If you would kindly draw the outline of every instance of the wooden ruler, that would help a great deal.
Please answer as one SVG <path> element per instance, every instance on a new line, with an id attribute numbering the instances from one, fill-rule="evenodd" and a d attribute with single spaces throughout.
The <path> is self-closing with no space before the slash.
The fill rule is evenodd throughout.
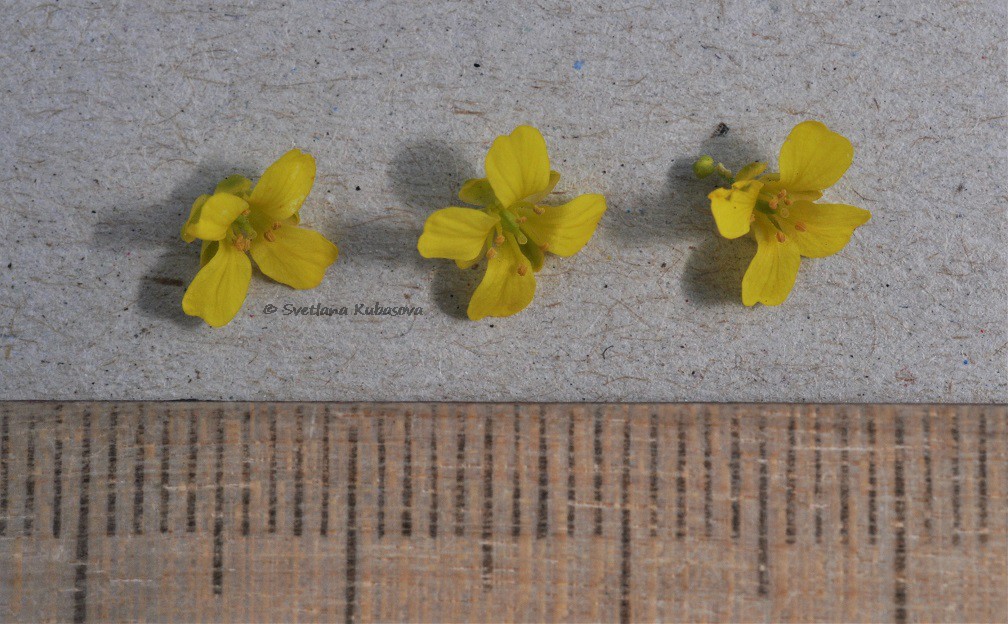
<path id="1" fill-rule="evenodd" d="M 119 403 L 0 403 L 0 621 L 614 621 L 781 620 L 1005 622 L 1008 618 L 1008 410 L 1003 406 L 592 405 Z"/>

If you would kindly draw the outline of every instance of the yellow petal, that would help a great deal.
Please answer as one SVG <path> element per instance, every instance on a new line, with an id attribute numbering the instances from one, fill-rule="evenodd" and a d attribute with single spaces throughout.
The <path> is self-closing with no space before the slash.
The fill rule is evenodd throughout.
<path id="1" fill-rule="evenodd" d="M 314 158 L 309 154 L 293 149 L 288 152 L 267 168 L 252 191 L 248 201 L 253 211 L 273 221 L 283 221 L 297 212 L 310 192 L 315 178 L 316 166 Z"/>
<path id="2" fill-rule="evenodd" d="M 196 199 L 191 207 L 190 214 L 187 220 L 183 225 L 181 229 L 180 235 L 184 242 L 189 243 L 194 241 L 196 238 L 188 233 L 188 228 L 195 223 L 198 218 L 203 206 L 211 195 L 203 194 L 196 198 Z"/>
<path id="3" fill-rule="evenodd" d="M 237 217 L 248 208 L 248 203 L 239 197 L 225 193 L 216 193 L 203 200 L 203 195 L 194 204 L 189 220 L 183 227 L 182 238 L 187 242 L 191 242 L 197 238 L 205 240 L 218 241 L 224 239 L 230 227 Z"/>
<path id="4" fill-rule="evenodd" d="M 544 138 L 538 130 L 530 126 L 524 125 L 518 127 L 509 135 L 499 136 L 493 143 L 485 159 L 485 168 L 488 180 L 497 199 L 506 207 L 540 193 L 548 192 L 551 171 Z"/>
<path id="5" fill-rule="evenodd" d="M 751 218 L 759 194 L 763 185 L 760 181 L 751 180 L 734 183 L 731 189 L 717 188 L 708 195 L 711 202 L 711 208 L 714 219 L 720 234 L 724 237 L 730 239 L 737 238 L 749 232 L 751 225 Z"/>
<path id="6" fill-rule="evenodd" d="M 528 197 L 525 201 L 532 204 L 538 204 L 549 195 L 551 194 L 558 183 L 560 179 L 560 174 L 555 171 L 550 171 L 550 176 L 546 188 L 539 192 Z"/>
<path id="7" fill-rule="evenodd" d="M 465 182 L 459 192 L 459 199 L 464 202 L 482 207 L 487 207 L 496 203 L 496 199 L 489 181 L 485 178 L 479 179 L 470 179 Z"/>
<path id="8" fill-rule="evenodd" d="M 597 194 L 584 194 L 562 205 L 553 207 L 540 207 L 544 212 L 540 215 L 535 213 L 532 208 L 523 206 L 519 210 L 519 214 L 527 219 L 521 226 L 524 233 L 538 245 L 545 246 L 547 251 L 562 256 L 570 256 L 575 254 L 586 244 L 593 234 L 606 208 L 605 196 Z"/>
<path id="9" fill-rule="evenodd" d="M 742 300 L 747 307 L 760 303 L 770 306 L 776 306 L 786 300 L 795 283 L 800 263 L 800 256 L 797 245 L 792 239 L 788 238 L 782 243 L 777 236 L 777 231 L 765 216 L 759 215 L 753 229 L 757 243 L 757 251 L 742 280 Z"/>
<path id="10" fill-rule="evenodd" d="M 449 207 L 434 212 L 428 218 L 418 242 L 418 251 L 424 258 L 445 258 L 465 262 L 479 258 L 488 236 L 500 219 L 477 209 L 454 207 Z"/>
<path id="11" fill-rule="evenodd" d="M 541 247 L 532 240 L 528 240 L 525 244 L 520 245 L 521 252 L 529 261 L 534 272 L 539 272 L 544 264 L 545 254 Z"/>
<path id="12" fill-rule="evenodd" d="M 736 174 L 735 179 L 736 182 L 744 181 L 753 179 L 763 173 L 767 166 L 767 163 L 757 161 L 749 164 L 744 167 Z"/>
<path id="13" fill-rule="evenodd" d="M 790 209 L 789 218 L 781 223 L 788 235 L 794 239 L 802 256 L 810 257 L 825 257 L 840 251 L 849 241 L 855 229 L 865 223 L 872 217 L 868 211 L 853 206 L 840 204 L 815 204 L 805 201 L 793 203 Z"/>
<path id="14" fill-rule="evenodd" d="M 250 253 L 257 265 L 264 274 L 276 281 L 297 289 L 308 289 L 316 287 L 322 281 L 325 271 L 338 257 L 338 247 L 315 231 L 293 225 L 288 222 L 260 233 L 252 243 Z"/>
<path id="15" fill-rule="evenodd" d="M 527 307 L 533 299 L 536 285 L 533 270 L 529 267 L 529 262 L 521 252 L 517 242 L 511 234 L 506 234 L 504 243 L 496 248 L 497 253 L 488 261 L 487 269 L 482 281 L 473 294 L 468 309 L 468 317 L 473 320 L 479 320 L 487 316 L 503 317 L 513 315 Z"/>
<path id="16" fill-rule="evenodd" d="M 779 158 L 780 178 L 781 186 L 789 191 L 821 191 L 831 186 L 839 180 L 849 167 L 853 158 L 853 148 L 849 140 L 841 135 L 830 130 L 819 121 L 805 121 L 794 127 L 782 146 Z"/>
<path id="17" fill-rule="evenodd" d="M 203 267 L 217 254 L 219 243 L 218 241 L 202 241 L 200 260 L 200 266 Z"/>
<path id="18" fill-rule="evenodd" d="M 243 176 L 237 174 L 228 177 L 220 182 L 215 189 L 215 193 L 226 193 L 247 199 L 251 186 L 251 181 Z"/>
<path id="19" fill-rule="evenodd" d="M 238 249 L 230 242 L 225 242 L 218 245 L 217 253 L 197 274 L 184 295 L 182 303 L 183 309 L 186 314 L 203 318 L 212 327 L 220 327 L 231 321 L 240 309 L 246 297 L 251 276 L 251 264 L 246 254 Z"/>

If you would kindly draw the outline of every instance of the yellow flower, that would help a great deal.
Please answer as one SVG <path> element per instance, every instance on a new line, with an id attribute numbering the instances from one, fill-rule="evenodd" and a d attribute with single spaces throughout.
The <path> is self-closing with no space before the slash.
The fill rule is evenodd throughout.
<path id="1" fill-rule="evenodd" d="M 853 160 L 853 148 L 846 138 L 817 121 L 805 121 L 794 127 L 782 146 L 779 157 L 780 174 L 763 174 L 767 164 L 755 162 L 743 168 L 733 179 L 723 165 L 701 167 L 697 175 L 707 175 L 714 170 L 731 179 L 731 189 L 719 188 L 709 194 L 714 220 L 721 235 L 732 240 L 751 232 L 757 243 L 757 251 L 742 280 L 742 298 L 745 305 L 779 305 L 787 298 L 795 283 L 801 257 L 817 258 L 835 254 L 847 244 L 856 228 L 871 218 L 869 211 L 845 204 L 814 203 L 822 196 L 822 191 L 839 181 Z"/>
<path id="2" fill-rule="evenodd" d="M 453 259 L 461 269 L 470 267 L 485 257 L 488 264 L 483 279 L 473 294 L 468 307 L 468 317 L 474 321 L 489 316 L 510 316 L 524 309 L 532 301 L 536 286 L 534 274 L 543 266 L 545 252 L 567 257 L 576 254 L 591 238 L 606 208 L 605 197 L 597 194 L 582 195 L 560 206 L 544 206 L 538 205 L 558 183 L 560 175 L 551 169 L 544 138 L 536 128 L 522 125 L 509 135 L 496 137 L 485 159 L 486 178 L 468 180 L 461 188 L 458 198 L 481 208 L 447 207 L 431 214 L 418 241 L 418 250 L 423 257 Z"/>
<path id="3" fill-rule="evenodd" d="M 337 258 L 338 248 L 318 233 L 298 226 L 300 209 L 314 182 L 316 167 L 312 156 L 294 148 L 267 168 L 253 189 L 250 180 L 238 175 L 229 177 L 218 184 L 213 195 L 201 195 L 193 204 L 189 218 L 182 228 L 181 237 L 186 243 L 202 239 L 201 268 L 183 296 L 182 306 L 186 314 L 201 317 L 212 327 L 220 327 L 232 320 L 242 306 L 248 290 L 252 270 L 247 251 L 264 274 L 277 281 L 298 289 L 314 288 L 321 282 L 325 271 Z"/>

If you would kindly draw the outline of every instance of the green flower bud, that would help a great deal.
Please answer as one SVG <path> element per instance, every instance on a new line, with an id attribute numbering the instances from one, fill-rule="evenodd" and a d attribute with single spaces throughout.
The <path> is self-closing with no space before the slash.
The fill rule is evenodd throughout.
<path id="1" fill-rule="evenodd" d="M 707 177 L 716 171 L 716 165 L 714 160 L 710 155 L 706 155 L 699 158 L 693 165 L 693 170 L 696 176 L 700 179 L 706 178 Z"/>

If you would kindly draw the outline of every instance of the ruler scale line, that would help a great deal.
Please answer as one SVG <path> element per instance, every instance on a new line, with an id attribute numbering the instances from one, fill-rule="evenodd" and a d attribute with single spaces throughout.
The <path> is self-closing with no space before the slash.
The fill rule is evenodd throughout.
<path id="1" fill-rule="evenodd" d="M 836 429 L 839 437 L 840 455 L 839 509 L 840 531 L 841 540 L 844 545 L 849 544 L 850 536 L 850 475 L 849 444 L 849 425 L 845 415 L 839 415 L 836 420 Z"/>
<path id="2" fill-rule="evenodd" d="M 623 434 L 622 469 L 620 484 L 620 515 L 621 519 L 620 530 L 620 606 L 619 611 L 621 624 L 628 624 L 631 620 L 631 525 L 630 495 L 631 473 L 631 420 L 627 417 L 624 421 Z"/>
<path id="3" fill-rule="evenodd" d="M 460 411 L 456 418 L 457 427 L 456 440 L 456 467 L 455 490 L 455 502 L 454 515 L 455 525 L 454 529 L 455 535 L 461 537 L 465 535 L 465 515 L 466 483 L 465 479 L 466 425 L 467 421 L 464 414 Z"/>
<path id="4" fill-rule="evenodd" d="M 769 471 L 767 451 L 766 426 L 766 417 L 760 414 L 757 425 L 758 445 L 758 547 L 757 565 L 758 577 L 757 592 L 759 596 L 767 596 L 769 592 L 769 509 Z"/>
<path id="5" fill-rule="evenodd" d="M 251 451 L 250 447 L 252 410 L 248 408 L 244 410 L 241 426 L 241 463 L 242 467 L 241 480 L 241 534 L 247 537 L 250 533 L 251 476 Z"/>
<path id="6" fill-rule="evenodd" d="M 575 421 L 573 412 L 568 415 L 567 446 L 567 499 L 566 522 L 566 532 L 567 536 L 573 536 L 575 531 L 575 511 L 576 489 L 575 456 Z"/>
<path id="7" fill-rule="evenodd" d="M 133 447 L 134 451 L 134 472 L 133 485 L 134 489 L 133 504 L 133 535 L 143 535 L 144 505 L 144 492 L 146 471 L 145 460 L 145 422 L 143 406 L 138 406 L 138 415 Z"/>
<path id="8" fill-rule="evenodd" d="M 545 408 L 541 408 L 538 421 L 539 433 L 538 478 L 538 502 L 536 516 L 536 539 L 543 539 L 547 536 L 549 525 L 549 510 L 548 506 L 549 496 L 547 431 Z"/>
<path id="9" fill-rule="evenodd" d="M 788 444 L 786 457 L 785 512 L 785 535 L 787 544 L 795 544 L 797 535 L 796 520 L 796 503 L 797 481 L 796 475 L 797 453 L 796 449 L 797 443 L 796 434 L 797 422 L 793 413 L 788 416 L 787 431 Z"/>
<path id="10" fill-rule="evenodd" d="M 712 426 L 709 412 L 704 409 L 703 416 L 703 455 L 704 477 L 704 532 L 706 537 L 711 537 L 713 533 L 713 461 L 712 438 Z"/>
<path id="11" fill-rule="evenodd" d="M 894 430 L 894 482 L 893 486 L 894 494 L 894 553 L 893 557 L 894 577 L 894 620 L 899 624 L 907 622 L 907 591 L 906 574 L 907 552 L 906 524 L 907 520 L 907 503 L 904 470 L 905 459 L 904 420 L 898 413 L 895 417 Z"/>
<path id="12" fill-rule="evenodd" d="M 952 451 L 950 475 L 951 481 L 951 500 L 953 525 L 952 542 L 957 545 L 960 543 L 962 530 L 961 501 L 961 480 L 960 455 L 961 451 L 960 424 L 958 414 L 954 414 L 952 418 L 950 432 L 953 445 Z"/>
<path id="13" fill-rule="evenodd" d="M 878 532 L 877 506 L 878 484 L 876 465 L 876 445 L 877 439 L 875 421 L 870 415 L 864 418 L 866 428 L 868 451 L 868 518 L 867 523 L 869 543 L 876 544 Z"/>
<path id="14" fill-rule="evenodd" d="M 277 414 L 275 408 L 269 410 L 269 449 L 268 482 L 268 514 L 267 527 L 268 533 L 272 534 L 276 533 L 277 527 L 277 507 L 278 503 L 277 480 L 278 465 L 277 450 L 277 442 L 278 438 L 277 429 Z"/>
<path id="15" fill-rule="evenodd" d="M 686 537 L 687 515 L 687 491 L 686 487 L 687 457 L 687 441 L 686 414 L 679 413 L 676 425 L 677 437 L 676 482 L 676 538 L 681 540 Z"/>
<path id="16" fill-rule="evenodd" d="M 89 550 L 89 526 L 90 504 L 92 415 L 89 409 L 85 409 L 82 415 L 82 431 L 80 473 L 80 494 L 78 506 L 78 523 L 75 552 L 73 606 L 73 620 L 76 624 L 85 622 L 87 617 L 87 577 Z"/>
<path id="17" fill-rule="evenodd" d="M 116 513 L 117 497 L 116 487 L 117 481 L 117 473 L 118 453 L 117 442 L 118 420 L 118 410 L 114 408 L 110 411 L 108 427 L 109 437 L 107 456 L 107 465 L 106 486 L 107 490 L 106 507 L 106 535 L 111 536 L 116 535 L 117 525 Z"/>
<path id="18" fill-rule="evenodd" d="M 813 439 L 814 451 L 813 455 L 814 471 L 813 496 L 814 498 L 814 530 L 815 540 L 818 545 L 822 542 L 823 532 L 823 501 L 822 503 L 823 478 L 822 434 L 820 421 L 818 412 L 814 411 L 812 415 L 813 423 Z"/>
<path id="19" fill-rule="evenodd" d="M 923 442 L 922 449 L 922 458 L 924 473 L 924 496 L 925 514 L 923 520 L 924 534 L 929 541 L 932 537 L 932 521 L 934 498 L 932 464 L 931 435 L 931 413 L 930 409 L 921 416 Z"/>
<path id="20" fill-rule="evenodd" d="M 189 420 L 188 438 L 189 450 L 187 468 L 186 493 L 186 533 L 194 533 L 197 527 L 196 520 L 197 490 L 196 482 L 199 456 L 199 433 L 197 415 L 196 410 L 191 410 Z"/>
<path id="21" fill-rule="evenodd" d="M 33 414 L 29 419 L 27 441 L 25 481 L 25 491 L 23 525 L 23 535 L 27 537 L 31 536 L 34 529 L 36 477 L 35 473 L 36 465 L 36 418 Z"/>
<path id="22" fill-rule="evenodd" d="M 379 538 L 383 538 L 385 534 L 386 478 L 386 450 L 385 427 L 385 415 L 382 411 L 378 417 L 376 423 L 376 441 L 378 457 L 377 466 L 377 534 Z"/>
<path id="23" fill-rule="evenodd" d="M 62 520 L 63 464 L 63 414 L 62 405 L 56 409 L 57 416 L 54 431 L 53 476 L 53 492 L 52 507 L 53 511 L 52 524 L 52 537 L 57 538 L 61 537 Z"/>
<path id="24" fill-rule="evenodd" d="M 603 452 L 602 440 L 603 428 L 603 417 L 600 408 L 594 415 L 593 440 L 593 452 L 594 466 L 593 489 L 594 513 L 594 536 L 603 536 L 603 511 L 602 498 L 603 476 L 602 472 Z"/>
<path id="25" fill-rule="evenodd" d="M 412 422 L 413 414 L 411 412 L 406 414 L 403 420 L 404 433 L 403 438 L 403 468 L 402 495 L 401 532 L 404 537 L 411 537 L 413 532 L 413 465 L 412 442 Z"/>
<path id="26" fill-rule="evenodd" d="M 649 418 L 649 432 L 648 437 L 649 451 L 649 533 L 652 538 L 657 537 L 658 531 L 658 506 L 659 483 L 658 420 L 657 412 L 651 411 Z"/>
<path id="27" fill-rule="evenodd" d="M 488 413 L 484 421 L 483 462 L 482 492 L 483 496 L 481 526 L 481 577 L 484 590 L 490 589 L 492 583 L 493 567 L 493 446 L 493 415 Z"/>
<path id="28" fill-rule="evenodd" d="M 215 426 L 214 513 L 212 569 L 212 588 L 214 595 L 219 596 L 223 595 L 223 543 L 224 521 L 224 444 L 225 440 L 224 409 L 218 409 L 216 415 Z"/>
<path id="29" fill-rule="evenodd" d="M 429 471 L 430 493 L 429 526 L 429 537 L 435 540 L 438 536 L 439 502 L 438 467 L 437 425 L 440 421 L 436 414 L 431 418 L 431 429 L 429 441 Z"/>
<path id="30" fill-rule="evenodd" d="M 348 460 L 348 470 L 346 508 L 347 513 L 345 583 L 345 623 L 350 624 L 356 622 L 357 545 L 357 485 L 358 463 L 358 429 L 354 424 L 349 427 L 348 440 L 349 445 Z"/>
<path id="31" fill-rule="evenodd" d="M 978 432 L 976 437 L 977 441 L 977 463 L 976 470 L 978 538 L 981 544 L 986 544 L 989 535 L 988 522 L 988 490 L 987 457 L 987 414 L 982 410 L 979 415 Z"/>
<path id="32" fill-rule="evenodd" d="M 9 521 L 9 465 L 10 447 L 9 424 L 9 412 L 5 407 L 0 424 L 0 536 L 6 535 L 7 528 Z"/>
<path id="33" fill-rule="evenodd" d="M 160 449 L 160 484 L 159 530 L 163 534 L 168 533 L 168 526 L 170 495 L 170 413 L 166 408 L 162 414 L 161 422 L 162 430 Z"/>
<path id="34" fill-rule="evenodd" d="M 514 460 L 512 468 L 511 513 L 511 537 L 518 538 L 521 534 L 521 506 L 522 502 L 520 445 L 522 421 L 519 410 L 515 408 L 513 420 L 513 446 L 512 450 Z"/>
<path id="35" fill-rule="evenodd" d="M 324 409 L 322 421 L 322 434 L 320 454 L 321 478 L 320 505 L 320 520 L 319 535 L 325 538 L 328 534 L 329 524 L 331 476 L 330 472 L 331 450 L 330 444 L 331 414 L 328 404 Z"/>
<path id="36" fill-rule="evenodd" d="M 741 489 L 741 454 L 740 425 L 738 416 L 733 414 L 730 424 L 731 447 L 729 461 L 730 485 L 731 517 L 731 530 L 733 539 L 738 540 L 741 532 L 741 507 L 740 503 Z"/>
<path id="37" fill-rule="evenodd" d="M 294 484 L 293 515 L 292 531 L 294 536 L 299 537 L 303 534 L 304 496 L 304 418 L 303 407 L 299 406 L 296 410 L 295 417 L 295 435 Z"/>

